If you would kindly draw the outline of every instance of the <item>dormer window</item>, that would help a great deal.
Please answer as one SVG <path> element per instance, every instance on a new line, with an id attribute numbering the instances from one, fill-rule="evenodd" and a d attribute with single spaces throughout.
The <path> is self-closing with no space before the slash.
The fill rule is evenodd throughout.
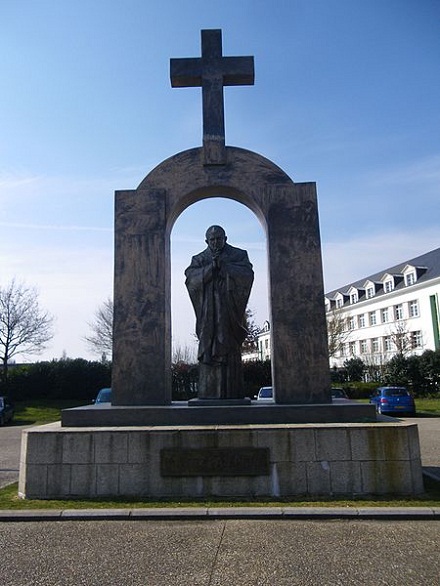
<path id="1" fill-rule="evenodd" d="M 394 286 L 393 280 L 392 279 L 388 279 L 390 280 L 385 281 L 384 285 L 384 289 L 385 293 L 391 292 L 393 290 Z"/>
<path id="2" fill-rule="evenodd" d="M 416 279 L 415 273 L 414 272 L 410 272 L 405 275 L 405 285 L 408 286 L 412 285 L 415 283 Z"/>
<path id="3" fill-rule="evenodd" d="M 359 292 L 357 288 L 352 286 L 348 291 L 347 293 L 348 293 L 350 304 L 354 304 L 358 302 L 359 298 Z"/>
<path id="4" fill-rule="evenodd" d="M 375 296 L 376 292 L 376 284 L 369 280 L 365 282 L 363 287 L 365 291 L 365 295 L 366 299 L 370 299 Z"/>

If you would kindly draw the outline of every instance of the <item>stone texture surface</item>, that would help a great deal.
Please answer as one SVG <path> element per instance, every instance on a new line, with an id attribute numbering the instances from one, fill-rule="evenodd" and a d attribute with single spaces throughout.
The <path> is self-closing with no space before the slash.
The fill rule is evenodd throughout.
<path id="1" fill-rule="evenodd" d="M 391 423 L 306 424 L 189 427 L 65 428 L 58 423 L 24 430 L 20 469 L 19 493 L 28 498 L 65 498 L 106 496 L 173 497 L 177 498 L 222 496 L 231 497 L 318 495 L 419 494 L 423 488 L 417 424 Z M 161 450 L 169 448 L 217 448 L 229 448 L 233 454 L 235 448 L 265 448 L 269 450 L 270 474 L 259 476 L 231 476 L 165 477 L 160 474 Z M 382 446 L 391 443 L 388 450 Z"/>
<path id="2" fill-rule="evenodd" d="M 168 425 L 172 426 L 193 425 L 201 426 L 206 425 L 280 424 L 287 423 L 333 423 L 337 422 L 376 421 L 375 405 L 346 401 L 336 404 L 295 405 L 289 404 L 264 404 L 255 400 L 251 405 L 232 406 L 227 404 L 223 405 L 189 407 L 187 402 L 174 402 L 170 405 L 158 406 L 113 406 L 109 404 L 89 405 L 62 411 L 62 425 L 68 427 L 96 427 L 121 425 L 122 426 Z"/>
<path id="3" fill-rule="evenodd" d="M 330 392 L 321 254 L 316 188 L 314 183 L 295 183 L 276 165 L 256 153 L 234 147 L 226 147 L 226 162 L 222 165 L 204 165 L 203 148 L 191 149 L 178 154 L 163 162 L 144 179 L 136 190 L 117 191 L 115 202 L 115 242 L 113 400 L 113 405 L 166 405 L 171 403 L 170 235 L 174 222 L 188 206 L 209 196 L 229 197 L 249 207 L 261 221 L 267 235 L 271 308 L 273 385 L 276 402 L 284 404 L 314 404 L 331 402 Z"/>

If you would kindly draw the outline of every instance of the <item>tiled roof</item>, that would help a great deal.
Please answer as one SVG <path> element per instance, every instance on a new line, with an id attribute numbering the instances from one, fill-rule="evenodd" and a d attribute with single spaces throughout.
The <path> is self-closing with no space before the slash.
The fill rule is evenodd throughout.
<path id="1" fill-rule="evenodd" d="M 331 300 L 339 293 L 346 295 L 351 287 L 362 289 L 367 281 L 380 282 L 382 278 L 385 274 L 402 277 L 402 282 L 397 285 L 394 290 L 405 287 L 403 280 L 403 276 L 402 272 L 408 265 L 416 267 L 422 267 L 426 269 L 417 279 L 417 283 L 426 282 L 440 276 L 440 247 L 420 256 L 404 261 L 396 265 L 384 269 L 378 272 L 346 285 L 329 292 L 325 296 Z"/>

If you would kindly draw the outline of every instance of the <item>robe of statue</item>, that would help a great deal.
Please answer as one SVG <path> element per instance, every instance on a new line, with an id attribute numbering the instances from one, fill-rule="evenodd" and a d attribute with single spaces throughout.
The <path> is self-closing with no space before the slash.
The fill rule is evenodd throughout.
<path id="1" fill-rule="evenodd" d="M 199 341 L 198 356 L 200 370 L 198 399 L 238 399 L 244 396 L 243 390 L 241 364 L 241 346 L 247 334 L 244 324 L 244 316 L 253 281 L 253 270 L 246 251 L 226 244 L 215 261 L 209 248 L 192 258 L 191 264 L 185 271 L 187 288 L 196 314 L 196 333 Z"/>

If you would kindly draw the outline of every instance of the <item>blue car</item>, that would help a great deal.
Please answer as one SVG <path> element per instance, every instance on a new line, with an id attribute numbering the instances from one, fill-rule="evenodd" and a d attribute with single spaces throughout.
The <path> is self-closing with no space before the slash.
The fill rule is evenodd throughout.
<path id="1" fill-rule="evenodd" d="M 96 404 L 107 403 L 111 402 L 111 388 L 104 388 L 99 391 L 99 392 L 94 402 Z"/>
<path id="2" fill-rule="evenodd" d="M 370 398 L 370 403 L 375 403 L 377 414 L 392 415 L 396 414 L 410 416 L 414 416 L 416 413 L 415 403 L 413 398 L 406 387 L 389 386 L 387 387 L 378 387 L 373 393 Z"/>

